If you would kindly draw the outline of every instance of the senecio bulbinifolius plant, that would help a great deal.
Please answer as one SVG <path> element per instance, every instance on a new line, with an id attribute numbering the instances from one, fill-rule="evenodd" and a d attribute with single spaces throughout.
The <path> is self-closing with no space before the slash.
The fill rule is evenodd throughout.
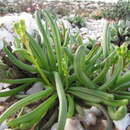
<path id="1" fill-rule="evenodd" d="M 6 120 L 9 127 L 20 130 L 27 130 L 32 127 L 38 129 L 48 129 L 56 122 L 58 116 L 58 123 L 57 130 L 64 130 L 66 119 L 74 116 L 77 111 L 76 106 L 79 105 L 84 108 L 86 105 L 95 106 L 102 110 L 108 120 L 108 130 L 112 130 L 111 120 L 120 120 L 126 115 L 127 111 L 127 105 L 130 99 L 129 92 L 126 91 L 130 84 L 130 73 L 129 71 L 125 73 L 124 71 L 129 63 L 129 52 L 127 49 L 127 43 L 126 43 L 119 47 L 116 47 L 109 42 L 109 34 L 110 32 L 109 27 L 107 24 L 104 32 L 102 44 L 93 44 L 92 49 L 88 49 L 87 45 L 82 43 L 80 38 L 78 38 L 80 43 L 74 48 L 70 43 L 71 37 L 68 30 L 64 30 L 64 32 L 57 26 L 56 22 L 52 17 L 47 11 L 37 11 L 35 15 L 36 23 L 37 21 L 38 31 L 40 35 L 40 40 L 36 39 L 32 36 L 27 33 L 24 21 L 20 21 L 14 25 L 14 29 L 19 37 L 15 38 L 15 42 L 14 46 L 12 50 L 8 47 L 4 47 L 3 51 L 6 53 L 6 57 L 18 68 L 22 71 L 30 74 L 30 76 L 26 76 L 18 79 L 1 79 L 0 82 L 15 85 L 15 88 L 4 92 L 0 92 L 0 97 L 6 96 L 10 96 L 15 95 L 21 91 L 23 91 L 28 88 L 33 84 L 37 82 L 42 82 L 43 86 L 43 90 L 32 95 L 28 95 L 17 102 L 8 108 L 5 112 L 0 115 L 0 123 Z M 39 101 L 39 105 L 27 113 L 22 113 L 18 116 L 12 120 L 8 120 L 9 117 L 14 114 L 21 109 L 30 104 Z M 39 127 L 40 122 L 46 117 L 47 121 L 43 127 Z M 47 23 L 43 24 L 41 17 L 41 13 Z M 51 113 L 48 118 L 47 117 L 49 113 Z M 121 72 L 124 72 L 123 76 Z"/>
<path id="2" fill-rule="evenodd" d="M 130 31 L 129 22 L 128 20 L 119 20 L 119 21 L 114 23 L 110 26 L 111 34 L 111 39 L 112 37 L 111 41 L 112 43 L 119 46 L 123 44 L 125 42 L 129 42 L 127 43 L 130 44 L 130 38 L 129 39 L 130 35 Z M 128 45 L 128 49 L 130 46 L 130 45 L 129 45 Z"/>

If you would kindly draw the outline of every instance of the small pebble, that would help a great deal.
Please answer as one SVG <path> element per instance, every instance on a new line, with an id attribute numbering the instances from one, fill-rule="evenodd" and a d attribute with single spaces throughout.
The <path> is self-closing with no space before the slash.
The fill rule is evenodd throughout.
<path id="1" fill-rule="evenodd" d="M 82 117 L 82 121 L 85 127 L 86 128 L 91 125 L 95 125 L 96 123 L 96 119 L 97 121 L 96 115 L 89 110 L 91 109 L 84 109 L 84 116 Z"/>
<path id="2" fill-rule="evenodd" d="M 75 118 L 67 118 L 65 126 L 65 129 L 63 130 L 84 130 L 84 129 L 81 124 L 79 120 Z"/>
<path id="3" fill-rule="evenodd" d="M 97 116 L 101 116 L 102 112 L 96 107 L 94 107 L 94 106 L 90 108 L 91 113 L 92 112 Z"/>
<path id="4" fill-rule="evenodd" d="M 53 126 L 51 128 L 51 130 L 57 130 L 58 123 L 57 123 L 53 124 Z"/>
<path id="5" fill-rule="evenodd" d="M 8 88 L 10 85 L 11 84 L 1 83 L 0 84 L 0 90 L 5 89 L 3 88 Z"/>
<path id="6" fill-rule="evenodd" d="M 4 123 L 0 124 L 0 130 L 4 130 L 9 128 L 8 127 L 6 123 L 7 122 L 2 122 Z"/>
<path id="7" fill-rule="evenodd" d="M 130 114 L 128 113 L 122 120 L 114 121 L 113 121 L 115 125 L 115 127 L 119 130 L 128 130 L 128 126 L 130 126 Z"/>
<path id="8" fill-rule="evenodd" d="M 43 84 L 40 82 L 38 82 L 34 84 L 33 85 L 33 86 L 25 93 L 29 95 L 42 91 L 43 89 Z"/>
<path id="9" fill-rule="evenodd" d="M 0 106 L 0 112 L 3 112 L 5 108 L 4 106 Z"/>
<path id="10" fill-rule="evenodd" d="M 81 124 L 79 120 L 75 118 L 67 118 L 64 130 L 84 130 L 84 129 Z M 57 130 L 58 123 L 57 123 L 53 124 L 53 126 L 51 128 L 51 130 Z M 86 128 L 85 130 L 87 130 Z"/>
<path id="11" fill-rule="evenodd" d="M 107 127 L 107 120 L 102 120 L 102 123 L 105 128 Z"/>

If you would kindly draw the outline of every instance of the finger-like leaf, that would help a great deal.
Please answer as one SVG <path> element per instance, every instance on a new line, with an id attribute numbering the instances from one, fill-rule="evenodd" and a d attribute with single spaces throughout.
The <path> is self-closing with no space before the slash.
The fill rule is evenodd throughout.
<path id="1" fill-rule="evenodd" d="M 110 43 L 110 35 L 109 22 L 107 22 L 105 26 L 103 34 L 102 43 L 103 53 L 104 57 L 107 57 L 109 55 Z"/>
<path id="2" fill-rule="evenodd" d="M 41 67 L 42 66 L 44 69 L 49 70 L 48 62 L 46 56 L 45 51 L 44 53 L 40 45 L 37 43 L 36 42 L 32 37 L 33 36 L 31 36 L 27 33 L 26 33 L 29 39 L 29 45 L 31 49 L 32 53 L 32 54 L 37 60 Z"/>
<path id="3" fill-rule="evenodd" d="M 14 104 L 10 107 L 1 115 L 0 116 L 0 123 L 1 123 L 7 118 L 18 110 L 27 105 L 42 98 L 43 99 L 47 98 L 53 91 L 50 87 L 49 89 L 42 91 L 41 91 L 37 93 L 24 98 L 25 99 L 22 99 Z"/>
<path id="4" fill-rule="evenodd" d="M 29 84 L 29 83 L 25 84 L 24 84 L 15 88 L 8 91 L 0 92 L 0 97 L 3 97 L 10 96 L 14 95 L 23 90 L 30 85 Z"/>
<path id="5" fill-rule="evenodd" d="M 58 73 L 59 72 L 54 72 L 56 87 L 59 100 L 59 113 L 58 122 L 58 126 L 57 130 L 64 130 L 65 122 L 66 124 L 67 110 L 67 102 L 65 93 L 63 87 L 60 77 Z"/>
<path id="6" fill-rule="evenodd" d="M 13 120 L 8 123 L 8 126 L 12 127 L 17 126 L 23 123 L 27 123 L 28 121 L 28 123 L 32 121 L 32 120 L 36 122 L 33 123 L 37 123 L 40 119 L 41 121 L 41 119 L 44 115 L 44 113 L 46 113 L 51 105 L 55 102 L 57 96 L 55 95 L 52 96 L 44 102 L 42 103 L 32 111 L 24 115 L 20 116 L 20 117 Z"/>
<path id="7" fill-rule="evenodd" d="M 55 58 L 51 45 L 50 40 L 47 34 L 46 30 L 45 30 L 40 18 L 38 11 L 37 11 L 35 16 L 38 27 L 42 38 L 43 38 L 44 42 L 45 46 L 46 45 L 48 53 L 49 60 L 50 64 L 52 67 L 50 67 L 54 70 L 56 68 L 55 64 L 56 66 L 55 62 Z"/>
<path id="8" fill-rule="evenodd" d="M 57 59 L 58 65 L 58 69 L 60 74 L 62 75 L 62 53 L 61 42 L 60 33 L 58 28 L 56 24 L 56 22 L 54 22 L 54 21 L 50 15 L 46 10 L 44 13 L 44 14 L 51 28 L 52 32 L 53 36 L 52 34 L 55 46 Z"/>
<path id="9" fill-rule="evenodd" d="M 33 66 L 29 65 L 26 64 L 19 60 L 14 56 L 13 55 L 7 48 L 2 49 L 5 51 L 8 56 L 8 57 L 10 61 L 21 69 L 24 70 L 31 72 L 36 72 L 36 70 Z"/>
<path id="10" fill-rule="evenodd" d="M 81 83 L 88 87 L 89 88 L 95 88 L 95 84 L 91 81 L 87 75 L 85 75 L 85 73 L 83 71 L 83 62 L 81 62 L 83 59 L 85 55 L 85 50 L 84 46 L 80 46 L 77 50 L 74 58 L 74 67 L 77 77 Z"/>
<path id="11" fill-rule="evenodd" d="M 15 49 L 14 48 L 13 53 L 16 53 L 21 54 L 19 55 L 28 61 L 32 63 L 33 63 L 33 60 L 28 51 L 24 49 Z"/>
<path id="12" fill-rule="evenodd" d="M 74 108 L 75 110 L 74 102 L 74 98 L 68 94 L 67 96 L 68 104 L 68 110 L 67 117 L 70 118 L 74 115 Z"/>
<path id="13" fill-rule="evenodd" d="M 37 78 L 24 78 L 22 79 L 10 79 L 4 80 L 0 80 L 0 83 L 5 83 L 14 84 L 18 84 L 27 83 L 31 83 L 36 82 L 41 80 Z"/>

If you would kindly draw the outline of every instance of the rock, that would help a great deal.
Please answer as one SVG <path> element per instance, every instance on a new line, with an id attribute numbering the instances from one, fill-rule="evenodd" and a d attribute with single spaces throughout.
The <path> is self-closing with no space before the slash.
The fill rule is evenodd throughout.
<path id="1" fill-rule="evenodd" d="M 86 113 L 84 117 L 84 120 L 83 121 L 86 126 L 95 125 L 96 123 L 96 115 L 95 117 L 94 113 Z"/>
<path id="2" fill-rule="evenodd" d="M 3 17 L 0 17 L 0 40 L 4 40 L 3 39 L 7 41 L 7 43 L 11 44 L 9 43 L 13 42 L 14 38 L 13 39 L 14 33 L 13 28 L 13 24 L 18 21 L 22 19 L 25 20 L 25 24 L 27 28 L 27 30 L 31 35 L 33 32 L 33 30 L 37 28 L 36 25 L 36 23 L 31 14 L 23 12 L 19 14 L 9 14 Z"/>
<path id="3" fill-rule="evenodd" d="M 89 43 L 89 40 L 87 38 L 83 40 L 84 45 L 85 44 Z"/>
<path id="4" fill-rule="evenodd" d="M 98 8 L 98 4 L 96 3 L 91 3 L 93 4 L 90 4 L 86 7 L 88 8 L 90 8 L 94 9 Z"/>
<path id="5" fill-rule="evenodd" d="M 3 112 L 5 108 L 4 106 L 0 106 L 0 112 Z"/>
<path id="6" fill-rule="evenodd" d="M 64 130 L 84 130 L 84 129 L 80 123 L 80 121 L 78 119 L 74 118 L 67 118 Z M 51 130 L 57 130 L 57 127 L 58 123 L 55 123 L 51 128 Z M 87 130 L 87 129 L 86 128 L 86 130 Z"/>
<path id="7" fill-rule="evenodd" d="M 83 33 L 88 33 L 88 29 L 86 27 L 82 27 L 81 29 L 80 27 L 80 31 Z"/>
<path id="8" fill-rule="evenodd" d="M 9 96 L 5 97 L 1 97 L 0 99 L 0 102 L 4 102 L 9 98 L 11 97 Z M 7 88 L 6 89 L 0 90 L 0 92 L 9 91 L 11 89 Z"/>
<path id="9" fill-rule="evenodd" d="M 84 9 L 86 7 L 84 3 L 81 3 L 80 6 L 80 8 Z"/>
<path id="10" fill-rule="evenodd" d="M 65 28 L 68 29 L 72 28 L 72 27 L 69 21 L 66 20 L 61 18 L 62 19 L 57 20 L 58 25 L 62 25 L 63 22 Z"/>
<path id="11" fill-rule="evenodd" d="M 0 51 L 4 46 L 4 45 L 3 41 L 0 41 Z"/>
<path id="12" fill-rule="evenodd" d="M 82 120 L 83 125 L 84 123 L 85 128 L 87 128 L 92 125 L 95 125 L 97 120 L 96 115 L 93 111 L 94 110 L 87 109 L 83 109 L 84 113 L 83 115 L 78 115 L 78 118 L 81 122 Z"/>
<path id="13" fill-rule="evenodd" d="M 70 31 L 71 34 L 78 33 L 79 31 L 78 27 L 74 27 L 76 28 L 72 28 Z"/>
<path id="14" fill-rule="evenodd" d="M 93 106 L 92 108 L 91 106 L 90 112 L 94 113 L 96 116 L 101 116 L 102 113 L 97 107 Z"/>
<path id="15" fill-rule="evenodd" d="M 103 126 L 106 128 L 107 128 L 107 120 L 103 120 L 101 121 Z"/>
<path id="16" fill-rule="evenodd" d="M 39 92 L 42 90 L 43 90 L 43 84 L 40 82 L 38 82 L 36 83 L 25 93 L 29 95 L 32 94 Z"/>
<path id="17" fill-rule="evenodd" d="M 121 120 L 117 121 L 113 121 L 115 125 L 115 127 L 119 130 L 126 130 L 126 128 L 128 128 L 129 124 L 130 126 L 130 113 L 129 113 Z M 128 130 L 129 129 L 127 129 L 127 130 Z"/>
<path id="18" fill-rule="evenodd" d="M 102 20 L 99 20 L 87 19 L 86 23 L 86 27 L 81 28 L 80 31 L 80 35 L 82 35 L 83 39 L 85 39 L 89 37 L 95 40 L 99 39 L 100 40 L 99 38 L 102 36 L 103 30 L 103 26 L 104 20 L 100 19 Z"/>
<path id="19" fill-rule="evenodd" d="M 0 90 L 2 90 L 3 88 L 7 88 L 11 85 L 10 84 L 4 83 L 0 83 Z"/>
<path id="20" fill-rule="evenodd" d="M 4 130 L 9 128 L 8 127 L 6 123 L 7 122 L 2 122 L 4 123 L 0 124 L 0 130 Z"/>
<path id="21" fill-rule="evenodd" d="M 57 130 L 57 127 L 58 123 L 55 123 L 51 128 L 51 130 Z"/>
<path id="22" fill-rule="evenodd" d="M 93 110 L 92 108 L 92 110 L 88 109 L 83 109 L 84 113 L 83 115 L 77 115 L 79 120 L 82 121 L 83 125 L 84 123 L 85 128 L 87 128 L 92 125 L 95 125 L 97 120 L 96 115 Z"/>
<path id="23" fill-rule="evenodd" d="M 84 130 L 79 120 L 75 118 L 76 119 L 72 118 L 67 118 L 65 126 L 65 129 L 63 130 Z"/>

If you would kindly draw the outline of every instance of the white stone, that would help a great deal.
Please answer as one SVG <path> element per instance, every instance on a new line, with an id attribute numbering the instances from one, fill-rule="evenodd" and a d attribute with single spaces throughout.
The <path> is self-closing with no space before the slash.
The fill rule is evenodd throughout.
<path id="1" fill-rule="evenodd" d="M 84 130 L 79 120 L 78 119 L 68 118 L 67 118 L 65 126 L 65 129 L 63 130 Z"/>
<path id="2" fill-rule="evenodd" d="M 43 84 L 40 82 L 38 82 L 36 83 L 25 93 L 29 95 L 32 94 L 39 92 L 42 90 L 43 90 Z"/>
<path id="3" fill-rule="evenodd" d="M 8 43 L 13 42 L 13 35 L 14 37 L 13 28 L 13 24 L 18 21 L 22 19 L 25 20 L 25 24 L 28 32 L 31 34 L 32 34 L 33 30 L 37 28 L 36 23 L 34 19 L 31 14 L 23 12 L 19 14 L 9 14 L 5 16 L 0 17 L 0 40 L 3 41 L 1 40 L 6 40 Z M 1 44 L 0 46 L 2 46 Z"/>
<path id="4" fill-rule="evenodd" d="M 115 125 L 115 127 L 119 130 L 126 130 L 126 129 L 130 124 L 130 113 L 129 113 L 121 120 L 117 121 L 113 121 Z"/>
<path id="5" fill-rule="evenodd" d="M 2 122 L 4 123 L 0 124 L 0 130 L 4 130 L 9 128 L 8 127 L 6 123 L 7 122 Z"/>
<path id="6" fill-rule="evenodd" d="M 92 113 L 86 113 L 84 117 L 83 122 L 88 126 L 97 124 L 96 123 L 96 116 Z"/>
<path id="7" fill-rule="evenodd" d="M 83 42 L 85 44 L 89 43 L 89 40 L 88 39 L 84 39 Z"/>
<path id="8" fill-rule="evenodd" d="M 82 27 L 81 29 L 80 27 L 80 31 L 84 33 L 88 33 L 88 29 L 86 27 Z"/>
<path id="9" fill-rule="evenodd" d="M 96 107 L 94 106 L 90 108 L 90 111 L 96 115 L 97 116 L 101 116 L 102 112 Z"/>
<path id="10" fill-rule="evenodd" d="M 108 124 L 107 125 L 107 120 L 103 120 L 101 121 L 103 126 L 106 128 L 107 128 Z"/>
<path id="11" fill-rule="evenodd" d="M 4 83 L 0 83 L 0 90 L 2 90 L 3 88 L 7 88 L 11 85 L 10 84 Z"/>
<path id="12" fill-rule="evenodd" d="M 86 128 L 91 125 L 95 125 L 96 123 L 96 119 L 97 121 L 96 116 L 96 115 L 92 110 L 88 109 L 83 109 L 84 113 L 84 114 L 81 118 L 81 120 Z"/>
<path id="13" fill-rule="evenodd" d="M 83 9 L 85 8 L 85 4 L 82 3 L 80 6 L 80 8 L 84 8 Z"/>
<path id="14" fill-rule="evenodd" d="M 53 126 L 51 128 L 51 130 L 57 130 L 58 123 L 57 123 L 53 124 Z"/>
<path id="15" fill-rule="evenodd" d="M 79 31 L 78 27 L 74 27 L 76 28 L 72 28 L 70 31 L 71 34 L 78 33 Z"/>
<path id="16" fill-rule="evenodd" d="M 68 29 L 72 28 L 72 27 L 69 21 L 66 20 L 61 18 L 61 19 L 58 20 L 57 23 L 62 25 L 63 22 L 65 28 Z"/>
<path id="17" fill-rule="evenodd" d="M 0 51 L 4 46 L 4 45 L 3 41 L 0 41 Z"/>
<path id="18" fill-rule="evenodd" d="M 3 112 L 5 108 L 4 106 L 0 106 L 0 112 Z"/>
<path id="19" fill-rule="evenodd" d="M 84 129 L 81 124 L 79 120 L 75 118 L 76 119 L 70 118 L 68 118 L 67 117 L 66 122 L 64 130 L 84 130 Z M 51 130 L 57 130 L 58 123 L 57 123 L 53 124 L 53 126 L 51 128 Z"/>

